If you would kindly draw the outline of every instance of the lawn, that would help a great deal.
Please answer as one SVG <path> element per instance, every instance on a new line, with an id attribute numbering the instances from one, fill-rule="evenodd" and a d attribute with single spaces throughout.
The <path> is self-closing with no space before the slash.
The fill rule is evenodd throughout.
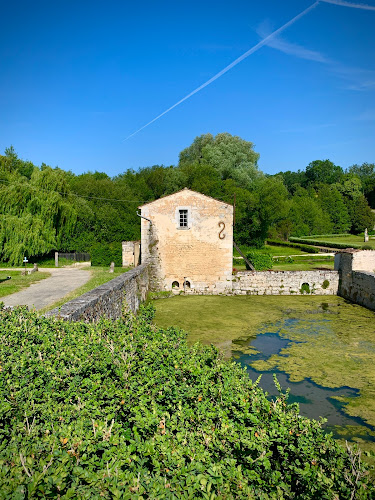
<path id="1" fill-rule="evenodd" d="M 323 269 L 333 270 L 334 266 L 334 257 L 325 254 L 305 255 L 302 251 L 300 255 L 295 254 L 293 257 L 287 256 L 277 258 L 275 255 L 273 270 L 278 271 L 305 271 Z M 240 271 L 247 270 L 243 260 L 234 258 L 233 261 L 233 268 Z M 293 249 L 287 248 L 289 250 Z"/>
<path id="2" fill-rule="evenodd" d="M 334 257 L 325 255 L 306 255 L 302 256 L 297 256 L 292 258 L 293 262 L 289 262 L 289 259 L 274 259 L 275 263 L 274 262 L 273 270 L 280 271 L 304 271 L 317 270 L 322 269 L 333 270 L 334 266 Z"/>
<path id="3" fill-rule="evenodd" d="M 242 252 L 246 255 L 247 253 L 256 251 L 262 253 L 267 253 L 273 256 L 279 256 L 302 255 L 306 255 L 306 253 L 297 248 L 288 247 L 286 246 L 270 245 L 266 244 L 262 249 L 255 249 L 252 247 L 241 245 L 240 247 Z M 239 256 L 238 252 L 234 248 L 234 256 Z"/>
<path id="4" fill-rule="evenodd" d="M 36 262 L 39 268 L 55 268 L 55 259 L 49 257 L 47 258 L 37 259 L 31 256 L 29 261 L 26 265 L 27 269 L 32 269 Z M 68 259 L 63 258 L 59 258 L 59 267 L 69 266 L 76 263 L 76 261 Z M 20 264 L 20 266 L 15 266 L 7 262 L 0 262 L 0 268 L 24 267 L 24 264 Z"/>
<path id="5" fill-rule="evenodd" d="M 125 268 L 115 267 L 114 273 L 109 273 L 108 267 L 88 267 L 83 269 L 91 273 L 91 278 L 81 287 L 71 292 L 61 299 L 53 304 L 39 311 L 39 313 L 43 314 L 48 311 L 57 307 L 61 306 L 67 302 L 72 300 L 97 287 L 115 278 L 120 275 L 129 270 L 129 268 Z"/>
<path id="6" fill-rule="evenodd" d="M 21 271 L 9 270 L 4 271 L 0 271 L 0 281 L 10 275 L 11 279 L 0 283 L 0 297 L 4 297 L 11 294 L 18 292 L 23 289 L 28 287 L 32 284 L 46 278 L 50 277 L 50 273 L 46 272 L 39 272 L 33 273 L 29 275 L 23 276 L 21 275 Z"/>
<path id="7" fill-rule="evenodd" d="M 370 236 L 369 242 L 364 242 L 364 235 L 350 235 L 348 236 L 304 236 L 303 239 L 307 240 L 320 241 L 326 243 L 338 243 L 347 244 L 349 248 L 352 245 L 365 245 L 375 249 L 375 236 Z"/>

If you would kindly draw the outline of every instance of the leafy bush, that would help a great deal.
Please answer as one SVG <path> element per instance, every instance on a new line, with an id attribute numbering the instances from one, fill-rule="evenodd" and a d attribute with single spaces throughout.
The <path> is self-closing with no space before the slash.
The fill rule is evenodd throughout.
<path id="1" fill-rule="evenodd" d="M 162 330 L 152 326 L 153 308 L 147 305 L 138 319 L 127 317 L 115 322 L 103 319 L 99 324 L 72 323 L 40 317 L 24 308 L 0 311 L 0 498 L 86 498 L 296 498 L 373 498 L 375 490 L 355 452 L 345 451 L 322 430 L 320 422 L 300 417 L 297 404 L 287 405 L 287 394 L 269 402 L 263 392 L 236 363 L 224 360 L 213 346 L 187 345 L 183 333 L 173 328 Z"/>
<path id="2" fill-rule="evenodd" d="M 274 261 L 273 262 L 273 257 L 269 254 L 256 252 L 252 251 L 254 252 L 248 252 L 246 256 L 247 258 L 257 271 L 264 270 L 272 269 Z M 249 269 L 249 268 L 246 262 L 246 268 Z"/>
<path id="3" fill-rule="evenodd" d="M 303 283 L 301 286 L 300 293 L 303 294 L 310 294 L 311 292 L 310 287 L 308 283 Z"/>
<path id="4" fill-rule="evenodd" d="M 295 248 L 301 249 L 299 250 L 309 253 L 319 253 L 319 250 L 313 246 L 309 246 L 299 243 L 294 243 L 287 241 L 279 240 L 269 239 L 268 238 L 267 243 L 271 245 L 277 245 Z"/>
<path id="5" fill-rule="evenodd" d="M 329 280 L 325 279 L 323 282 L 322 287 L 323 289 L 327 289 L 329 286 L 330 285 Z"/>
<path id="6" fill-rule="evenodd" d="M 97 243 L 92 246 L 90 250 L 91 262 L 92 266 L 110 266 L 111 262 L 114 262 L 117 267 L 122 267 L 122 246 L 121 242 L 114 242 L 112 243 Z"/>

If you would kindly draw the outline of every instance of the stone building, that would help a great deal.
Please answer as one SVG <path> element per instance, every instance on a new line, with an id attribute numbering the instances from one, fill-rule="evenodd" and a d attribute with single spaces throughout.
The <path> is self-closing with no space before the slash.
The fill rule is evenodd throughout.
<path id="1" fill-rule="evenodd" d="M 187 293 L 210 293 L 214 294 L 230 292 L 232 275 L 233 259 L 233 206 L 186 188 L 185 189 L 141 206 L 141 262 L 150 264 L 150 284 L 153 289 L 160 290 L 172 290 L 176 293 L 183 290 Z"/>

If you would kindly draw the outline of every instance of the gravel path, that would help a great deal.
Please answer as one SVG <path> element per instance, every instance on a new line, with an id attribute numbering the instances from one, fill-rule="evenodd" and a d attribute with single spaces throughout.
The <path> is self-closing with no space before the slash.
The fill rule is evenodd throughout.
<path id="1" fill-rule="evenodd" d="M 74 268 L 40 268 L 41 272 L 45 271 L 51 273 L 51 277 L 45 279 L 33 284 L 21 291 L 4 297 L 0 299 L 7 306 L 27 305 L 30 308 L 34 308 L 38 310 L 54 303 L 62 298 L 70 292 L 82 286 L 91 278 L 91 271 Z"/>

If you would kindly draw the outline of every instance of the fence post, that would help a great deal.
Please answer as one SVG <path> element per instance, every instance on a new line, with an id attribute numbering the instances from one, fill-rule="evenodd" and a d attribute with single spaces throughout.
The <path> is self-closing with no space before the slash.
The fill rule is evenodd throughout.
<path id="1" fill-rule="evenodd" d="M 58 267 L 58 252 L 55 252 L 55 267 Z"/>

